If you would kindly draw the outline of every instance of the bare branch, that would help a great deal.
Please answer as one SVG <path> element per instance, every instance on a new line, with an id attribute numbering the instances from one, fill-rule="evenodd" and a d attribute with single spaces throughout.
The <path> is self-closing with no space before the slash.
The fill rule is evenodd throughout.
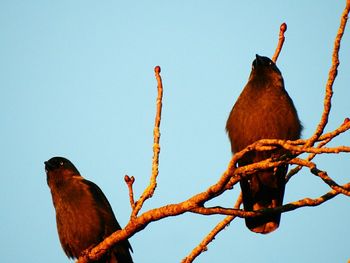
<path id="1" fill-rule="evenodd" d="M 343 123 L 340 127 L 333 131 L 328 133 L 321 136 L 320 135 L 319 141 L 322 141 L 315 147 L 317 148 L 321 148 L 324 146 L 329 142 L 335 137 L 344 132 L 350 129 L 350 123 L 349 118 L 345 118 L 344 122 Z M 297 166 L 288 173 L 286 177 L 286 182 L 288 182 L 292 176 L 296 174 L 297 172 L 301 170 L 302 166 Z M 317 154 L 318 153 L 311 153 L 306 159 L 307 161 L 311 161 Z"/>
<path id="2" fill-rule="evenodd" d="M 143 205 L 145 201 L 153 196 L 157 184 L 156 180 L 159 172 L 158 167 L 159 163 L 160 143 L 159 145 L 160 135 L 160 125 L 161 119 L 162 105 L 163 87 L 161 77 L 160 75 L 161 69 L 158 65 L 155 68 L 155 75 L 157 80 L 158 86 L 157 84 L 158 94 L 156 104 L 157 105 L 154 130 L 153 158 L 152 161 L 152 173 L 150 179 L 150 183 L 148 187 L 144 191 L 140 198 L 136 203 L 135 207 L 132 212 L 132 217 L 136 217 Z"/>
<path id="3" fill-rule="evenodd" d="M 235 167 L 238 160 L 247 151 L 254 149 L 254 145 L 259 146 L 260 141 L 249 146 L 245 149 L 233 156 L 226 170 L 216 184 L 212 185 L 205 191 L 195 195 L 185 201 L 175 204 L 171 204 L 150 210 L 137 217 L 132 217 L 125 228 L 114 233 L 89 252 L 89 254 L 82 256 L 78 262 L 89 262 L 84 260 L 97 258 L 119 241 L 128 238 L 144 228 L 150 223 L 166 217 L 179 215 L 188 212 L 196 213 L 206 215 L 211 215 L 215 214 L 228 215 L 242 217 L 247 217 L 258 216 L 267 213 L 272 213 L 275 211 L 287 212 L 305 206 L 316 206 L 330 199 L 339 194 L 347 194 L 350 190 L 350 183 L 344 185 L 339 187 L 333 187 L 332 191 L 316 199 L 307 198 L 273 209 L 267 209 L 256 211 L 246 211 L 237 209 L 218 207 L 213 207 L 207 208 L 203 207 L 204 203 L 216 197 L 226 190 L 229 182 L 233 185 L 237 183 L 242 178 L 260 169 L 264 169 L 278 166 L 286 162 L 286 160 L 280 160 L 276 161 L 269 159 L 260 162 L 237 168 Z M 313 168 L 314 166 L 294 158 L 288 162 Z M 278 142 L 281 140 L 265 140 L 270 141 Z M 308 147 L 310 151 L 316 148 Z"/>
<path id="4" fill-rule="evenodd" d="M 132 176 L 133 177 L 129 177 L 128 175 L 125 175 L 124 180 L 126 183 L 128 187 L 129 192 L 129 196 L 130 204 L 133 211 L 135 208 L 135 204 L 133 190 L 133 184 L 135 180 L 136 179 Z"/>
<path id="5" fill-rule="evenodd" d="M 155 120 L 152 173 L 149 186 L 145 190 L 138 201 L 134 202 L 133 187 L 134 178 L 125 177 L 129 190 L 130 201 L 133 211 L 130 220 L 124 228 L 114 233 L 94 248 L 79 258 L 80 263 L 98 259 L 118 242 L 126 239 L 145 228 L 150 223 L 167 217 L 180 215 L 187 212 L 208 215 L 226 215 L 228 216 L 211 231 L 183 262 L 191 262 L 201 253 L 206 250 L 207 246 L 222 229 L 236 217 L 251 217 L 260 216 L 266 213 L 285 212 L 308 206 L 317 206 L 331 199 L 339 194 L 350 196 L 350 183 L 339 186 L 326 172 L 317 169 L 315 164 L 310 161 L 316 154 L 350 152 L 350 147 L 346 146 L 330 147 L 324 147 L 332 139 L 350 128 L 350 122 L 347 118 L 338 129 L 323 135 L 324 129 L 328 121 L 333 91 L 332 87 L 337 74 L 337 70 L 339 63 L 339 52 L 340 44 L 344 31 L 350 7 L 350 0 L 348 0 L 342 16 L 339 29 L 335 41 L 332 59 L 332 66 L 329 72 L 324 103 L 324 112 L 313 136 L 307 140 L 286 141 L 282 140 L 261 140 L 250 145 L 233 156 L 226 170 L 216 182 L 205 190 L 180 203 L 168 205 L 150 210 L 138 215 L 144 202 L 152 196 L 157 184 L 158 168 L 160 148 L 159 143 L 160 134 L 159 129 L 161 119 L 162 99 L 162 84 L 160 74 L 160 68 L 156 66 L 155 71 L 158 85 L 157 111 Z M 245 211 L 239 208 L 241 201 L 237 200 L 235 208 L 216 207 L 205 207 L 204 204 L 230 189 L 244 177 L 259 170 L 278 166 L 285 163 L 296 164 L 302 167 L 308 167 L 313 174 L 321 178 L 332 190 L 315 199 L 306 198 L 272 209 L 265 209 L 257 211 Z M 276 160 L 272 158 L 246 166 L 237 168 L 237 162 L 243 155 L 252 150 L 261 151 L 275 147 L 282 147 L 292 152 L 295 156 L 286 156 Z M 286 27 L 282 24 L 280 34 L 279 44 L 273 59 L 276 61 L 283 44 Z M 311 153 L 305 160 L 296 157 L 302 153 Z M 315 147 L 313 146 L 316 142 L 320 143 Z"/>
<path id="6" fill-rule="evenodd" d="M 209 207 L 207 208 L 203 207 L 199 207 L 190 211 L 198 214 L 209 215 L 218 215 L 218 214 L 235 216 L 243 218 L 248 217 L 253 217 L 260 216 L 267 213 L 282 212 L 288 212 L 302 207 L 313 206 L 317 206 L 333 198 L 339 194 L 343 193 L 332 188 L 332 190 L 321 196 L 315 199 L 306 198 L 293 202 L 287 204 L 279 207 L 273 208 L 267 208 L 262 210 L 252 211 L 246 211 L 239 209 L 225 208 L 217 206 L 215 207 Z M 345 189 L 346 191 L 350 191 L 350 182 L 341 186 L 341 188 Z"/>
<path id="7" fill-rule="evenodd" d="M 341 193 L 333 189 L 332 190 L 316 199 L 306 198 L 272 209 L 267 209 L 256 211 L 249 211 L 249 212 L 235 208 L 233 209 L 217 207 L 207 208 L 201 207 L 193 208 L 194 204 L 190 202 L 190 199 L 184 202 L 177 204 L 164 206 L 144 213 L 138 217 L 130 220 L 124 229 L 117 231 L 107 238 L 87 254 L 82 255 L 76 263 L 86 263 L 90 260 L 95 260 L 99 258 L 116 243 L 122 240 L 129 238 L 137 232 L 143 229 L 151 222 L 156 221 L 169 216 L 173 216 L 181 214 L 187 211 L 208 215 L 219 214 L 242 217 L 250 217 L 259 216 L 265 213 L 271 213 L 279 211 L 284 212 L 292 211 L 301 207 L 316 206 L 326 202 Z M 224 223 L 229 223 L 227 218 L 217 226 L 218 228 L 213 230 L 213 237 L 225 227 Z M 341 187 L 350 192 L 350 182 Z M 238 205 L 238 199 L 235 206 L 236 208 Z"/>
<path id="8" fill-rule="evenodd" d="M 203 252 L 207 250 L 207 245 L 214 240 L 216 235 L 220 232 L 227 226 L 236 218 L 236 216 L 232 216 L 230 215 L 226 217 L 214 227 L 214 228 L 201 242 L 198 246 L 194 248 L 190 254 L 185 258 L 182 261 L 182 263 L 188 263 L 193 262 L 194 259 Z M 234 206 L 234 209 L 239 209 L 240 206 L 242 202 L 242 194 L 241 192 Z"/>
<path id="9" fill-rule="evenodd" d="M 326 86 L 326 91 L 324 101 L 324 110 L 322 114 L 321 119 L 319 123 L 313 136 L 309 140 L 306 146 L 312 146 L 317 140 L 323 132 L 325 127 L 328 123 L 328 119 L 331 108 L 331 99 L 333 95 L 333 86 L 335 79 L 337 75 L 339 63 L 339 52 L 341 40 L 344 33 L 350 7 L 350 1 L 347 0 L 346 6 L 342 14 L 339 28 L 335 39 L 333 52 L 332 57 L 332 65 L 330 69 L 329 74 L 328 80 Z"/>
<path id="10" fill-rule="evenodd" d="M 279 39 L 277 47 L 273 56 L 272 59 L 272 60 L 275 64 L 278 58 L 284 43 L 285 39 L 284 33 L 287 31 L 287 25 L 286 23 L 282 23 L 280 27 Z"/>

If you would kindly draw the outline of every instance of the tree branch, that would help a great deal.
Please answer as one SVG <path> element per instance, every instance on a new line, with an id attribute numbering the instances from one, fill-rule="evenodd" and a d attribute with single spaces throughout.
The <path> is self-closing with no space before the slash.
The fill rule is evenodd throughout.
<path id="1" fill-rule="evenodd" d="M 157 85 L 158 94 L 156 102 L 157 107 L 156 108 L 156 113 L 154 131 L 153 133 L 154 137 L 153 150 L 152 169 L 152 173 L 150 179 L 150 183 L 148 187 L 144 191 L 140 198 L 136 203 L 131 216 L 136 217 L 143 205 L 146 200 L 152 197 L 156 188 L 157 184 L 156 180 L 159 173 L 158 164 L 159 166 L 160 143 L 159 145 L 160 135 L 160 127 L 162 107 L 163 87 L 161 78 L 160 74 L 161 70 L 160 66 L 156 66 L 154 70 L 158 86 Z"/>
<path id="2" fill-rule="evenodd" d="M 313 199 L 309 198 L 305 198 L 294 202 L 289 203 L 279 207 L 273 208 L 268 208 L 261 210 L 250 211 L 246 211 L 239 209 L 226 208 L 217 206 L 215 207 L 209 207 L 207 208 L 203 207 L 199 207 L 191 210 L 191 212 L 204 215 L 219 215 L 217 214 L 225 215 L 229 215 L 238 217 L 243 218 L 260 216 L 266 214 L 278 212 L 282 212 L 282 213 L 291 211 L 302 207 L 313 206 L 317 206 L 333 198 L 339 194 L 343 192 L 333 189 L 332 190 L 317 198 Z M 350 182 L 341 186 L 341 188 L 345 189 L 346 191 L 350 191 Z"/>
<path id="3" fill-rule="evenodd" d="M 333 139 L 333 138 L 346 131 L 350 128 L 350 122 L 349 118 L 345 118 L 344 122 L 343 123 L 340 127 L 333 131 L 324 135 L 320 136 L 319 141 L 320 141 L 316 148 L 321 148 L 324 146 Z M 293 176 L 298 172 L 301 170 L 302 166 L 298 166 L 291 170 L 290 170 L 286 177 L 286 182 L 288 182 L 292 176 Z M 307 161 L 311 161 L 317 154 L 318 153 L 311 153 L 306 159 Z"/>
<path id="4" fill-rule="evenodd" d="M 233 221 L 236 217 L 237 216 L 230 215 L 226 217 L 214 227 L 212 231 L 204 238 L 198 246 L 194 248 L 190 254 L 185 258 L 182 261 L 182 263 L 188 263 L 193 262 L 194 259 L 199 256 L 202 252 L 207 251 L 207 248 L 208 244 L 214 240 L 216 235 L 220 232 Z M 239 208 L 242 203 L 242 194 L 241 192 L 234 206 L 234 209 L 239 209 Z"/>
<path id="5" fill-rule="evenodd" d="M 128 175 L 125 175 L 124 180 L 126 183 L 128 187 L 129 192 L 129 196 L 130 204 L 133 211 L 135 208 L 135 204 L 133 190 L 133 184 L 135 180 L 136 179 L 132 176 L 133 177 L 129 177 Z"/>
<path id="6" fill-rule="evenodd" d="M 272 59 L 272 60 L 275 64 L 278 58 L 284 43 L 285 39 L 284 33 L 287 31 L 287 25 L 286 23 L 282 23 L 280 27 L 279 39 L 277 47 L 273 56 Z"/>
<path id="7" fill-rule="evenodd" d="M 309 162 L 316 154 L 350 152 L 349 146 L 328 147 L 324 146 L 335 137 L 346 131 L 350 128 L 349 118 L 336 130 L 323 135 L 331 107 L 331 101 L 334 81 L 336 77 L 339 63 L 339 52 L 340 44 L 344 31 L 350 7 L 350 0 L 348 0 L 342 16 L 339 29 L 335 41 L 332 59 L 332 66 L 329 72 L 329 77 L 327 82 L 323 114 L 314 134 L 307 140 L 286 141 L 280 140 L 261 140 L 254 143 L 234 155 L 230 161 L 226 170 L 216 182 L 205 190 L 180 203 L 168 205 L 150 210 L 138 215 L 144 202 L 153 196 L 157 183 L 159 156 L 160 149 L 159 142 L 160 135 L 159 128 L 161 119 L 162 99 L 162 85 L 159 67 L 154 68 L 158 84 L 157 112 L 155 120 L 153 154 L 152 173 L 149 186 L 144 191 L 139 200 L 134 202 L 133 188 L 134 178 L 125 177 L 129 192 L 130 203 L 133 210 L 129 221 L 124 228 L 114 233 L 98 245 L 81 256 L 77 262 L 88 262 L 99 258 L 121 240 L 129 238 L 146 227 L 150 223 L 167 217 L 180 215 L 187 212 L 208 215 L 227 215 L 227 217 L 214 228 L 190 254 L 182 262 L 191 262 L 201 253 L 206 250 L 207 246 L 222 229 L 236 217 L 249 217 L 260 216 L 266 213 L 285 212 L 308 206 L 317 206 L 331 199 L 339 194 L 350 196 L 350 182 L 340 186 L 323 171 L 318 170 L 315 163 Z M 332 190 L 315 199 L 306 198 L 272 209 L 266 209 L 255 211 L 245 211 L 238 208 L 241 202 L 239 198 L 233 208 L 217 207 L 203 207 L 206 202 L 233 188 L 241 178 L 259 170 L 278 166 L 285 163 L 296 164 L 302 167 L 308 167 L 313 174 L 321 178 Z M 286 156 L 276 160 L 272 158 L 246 166 L 237 168 L 237 162 L 246 153 L 253 150 L 260 151 L 277 147 L 282 147 L 292 152 L 294 156 Z M 283 45 L 285 28 L 282 23 L 280 34 L 279 44 L 273 58 L 275 62 Z M 302 153 L 311 153 L 305 160 L 296 157 Z M 314 148 L 316 142 L 320 143 Z"/>
<path id="8" fill-rule="evenodd" d="M 332 63 L 331 67 L 329 71 L 329 75 L 328 80 L 326 85 L 326 89 L 324 101 L 324 110 L 322 114 L 321 119 L 317 127 L 315 132 L 306 145 L 306 147 L 311 146 L 315 143 L 322 133 L 323 133 L 324 129 L 328 122 L 329 115 L 331 108 L 331 101 L 333 94 L 333 86 L 335 79 L 337 75 L 339 63 L 339 52 L 341 40 L 343 36 L 345 29 L 347 21 L 350 8 L 350 0 L 346 0 L 346 6 L 342 14 L 339 28 L 335 39 L 333 52 L 332 57 Z"/>

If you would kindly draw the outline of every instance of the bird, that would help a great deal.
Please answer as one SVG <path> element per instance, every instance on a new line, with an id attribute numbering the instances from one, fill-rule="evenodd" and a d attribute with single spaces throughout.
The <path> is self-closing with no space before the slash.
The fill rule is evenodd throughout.
<path id="1" fill-rule="evenodd" d="M 282 74 L 276 65 L 270 58 L 256 54 L 248 81 L 233 107 L 226 122 L 226 129 L 231 145 L 231 150 L 233 154 L 242 150 L 251 144 L 261 139 L 272 139 L 295 140 L 300 138 L 302 129 L 302 125 L 299 119 L 297 111 L 292 100 L 285 89 Z M 241 178 L 240 185 L 242 193 L 244 210 L 248 211 L 252 211 L 281 206 L 283 203 L 288 165 L 284 164 L 274 168 L 266 169 L 257 171 L 250 175 Z M 277 229 L 279 226 L 281 216 L 281 212 L 277 212 L 255 217 L 245 217 L 246 226 L 253 232 L 263 234 L 267 234 Z M 267 151 L 251 151 L 244 155 L 238 162 L 238 166 L 243 166 L 261 161 L 270 158 L 279 158 L 288 153 L 280 147 L 273 150 Z"/>
<path id="2" fill-rule="evenodd" d="M 97 245 L 114 232 L 121 229 L 121 228 L 106 197 L 100 188 L 94 183 L 83 178 L 72 162 L 63 157 L 54 157 L 44 162 L 48 185 L 51 191 L 53 203 L 56 213 L 56 217 L 57 229 L 61 245 L 68 258 L 78 258 L 84 250 L 92 248 Z M 132 249 L 128 239 L 118 243 L 100 259 L 93 262 L 106 263 L 132 263 L 133 261 L 130 252 Z"/>

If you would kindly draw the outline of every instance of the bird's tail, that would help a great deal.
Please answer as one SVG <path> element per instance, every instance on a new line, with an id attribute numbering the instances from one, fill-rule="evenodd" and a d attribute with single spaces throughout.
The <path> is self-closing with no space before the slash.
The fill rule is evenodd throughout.
<path id="1" fill-rule="evenodd" d="M 285 177 L 287 170 L 287 166 L 281 166 L 276 168 L 257 172 L 246 179 L 247 178 L 242 179 L 240 183 L 242 188 L 244 209 L 247 211 L 254 211 L 269 208 L 274 208 L 282 205 L 285 187 Z M 279 226 L 281 215 L 280 211 L 276 213 L 273 213 L 255 217 L 249 217 L 245 218 L 246 226 L 252 231 L 257 233 L 266 234 L 276 230 Z"/>
<path id="2" fill-rule="evenodd" d="M 109 259 L 107 262 L 110 263 L 133 263 L 132 256 L 131 258 L 130 250 L 132 251 L 131 245 L 130 245 L 128 241 L 121 241 L 121 243 L 117 244 L 113 249 Z"/>

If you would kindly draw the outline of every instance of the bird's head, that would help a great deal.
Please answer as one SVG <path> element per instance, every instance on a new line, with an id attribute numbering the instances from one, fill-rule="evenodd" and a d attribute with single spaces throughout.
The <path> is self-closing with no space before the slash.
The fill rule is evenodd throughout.
<path id="1" fill-rule="evenodd" d="M 72 162 L 67 159 L 63 157 L 54 157 L 44 162 L 45 166 L 45 170 L 47 174 L 48 174 L 52 172 L 67 173 L 71 173 L 75 174 L 80 175 L 79 171 L 77 169 L 73 164 Z"/>
<path id="2" fill-rule="evenodd" d="M 253 62 L 252 64 L 252 68 L 251 77 L 268 78 L 274 78 L 279 80 L 283 78 L 280 71 L 276 65 L 270 58 L 256 54 L 256 58 Z"/>

